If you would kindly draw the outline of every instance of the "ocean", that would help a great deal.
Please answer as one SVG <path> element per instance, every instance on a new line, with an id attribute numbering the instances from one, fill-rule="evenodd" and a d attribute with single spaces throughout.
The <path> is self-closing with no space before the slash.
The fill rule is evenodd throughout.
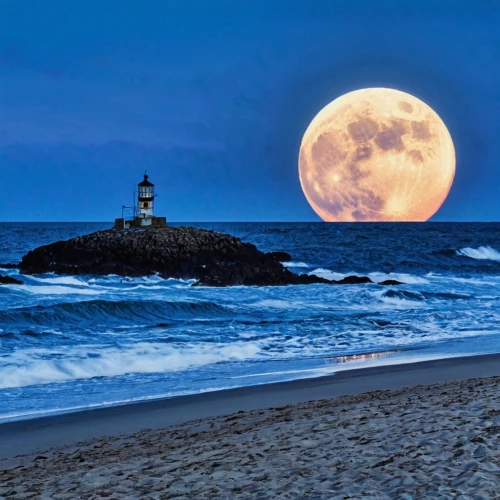
<path id="1" fill-rule="evenodd" d="M 103 406 L 323 375 L 358 367 L 500 351 L 500 223 L 342 224 L 306 223 L 189 223 L 197 227 L 233 234 L 265 251 L 287 251 L 294 259 L 284 264 L 296 273 L 312 273 L 336 280 L 349 274 L 368 275 L 376 282 L 392 278 L 406 283 L 398 286 L 364 285 L 212 288 L 191 286 L 191 282 L 150 276 L 139 278 L 111 276 L 60 276 L 49 274 L 21 277 L 25 285 L 0 286 L 0 422 Z M 16 263 L 31 248 L 110 227 L 111 223 L 0 223 L 0 263 Z M 17 270 L 0 267 L 0 275 L 19 275 Z"/>

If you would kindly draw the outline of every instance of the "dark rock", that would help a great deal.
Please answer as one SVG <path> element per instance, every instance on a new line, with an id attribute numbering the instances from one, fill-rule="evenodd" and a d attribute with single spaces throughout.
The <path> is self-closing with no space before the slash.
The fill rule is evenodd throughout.
<path id="1" fill-rule="evenodd" d="M 405 283 L 395 280 L 387 280 L 377 283 L 380 285 L 389 286 L 400 285 L 405 284 Z"/>
<path id="2" fill-rule="evenodd" d="M 20 280 L 9 276 L 4 276 L 0 275 L 0 285 L 4 285 L 15 284 L 20 285 L 24 283 Z"/>
<path id="3" fill-rule="evenodd" d="M 5 269 L 17 269 L 19 266 L 19 264 L 7 263 L 3 263 L 5 264 L 0 264 L 0 268 Z"/>
<path id="4" fill-rule="evenodd" d="M 373 281 L 368 277 L 361 277 L 353 275 L 345 277 L 341 280 L 334 282 L 337 284 L 358 284 L 373 283 Z"/>
<path id="5" fill-rule="evenodd" d="M 271 257 L 275 260 L 279 262 L 288 262 L 292 260 L 292 259 L 291 255 L 286 252 L 281 251 L 278 251 L 274 252 L 270 252 L 266 254 Z"/>
<path id="6" fill-rule="evenodd" d="M 140 276 L 158 274 L 165 278 L 197 279 L 196 285 L 215 286 L 248 285 L 266 286 L 321 283 L 328 284 L 355 284 L 372 282 L 368 277 L 350 276 L 338 282 L 329 280 L 313 275 L 297 275 L 285 268 L 280 262 L 291 260 L 291 256 L 284 252 L 261 253 L 253 244 L 245 243 L 233 236 L 195 228 L 175 227 L 122 230 L 105 230 L 40 247 L 26 254 L 19 265 L 20 271 L 25 274 L 45 273 L 50 272 L 73 275 L 84 274 L 115 274 L 123 276 Z"/>

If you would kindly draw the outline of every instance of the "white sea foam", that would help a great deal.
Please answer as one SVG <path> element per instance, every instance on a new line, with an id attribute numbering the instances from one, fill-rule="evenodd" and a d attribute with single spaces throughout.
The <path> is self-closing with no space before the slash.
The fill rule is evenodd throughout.
<path id="1" fill-rule="evenodd" d="M 108 290 L 128 291 L 126 292 L 128 292 L 136 290 L 150 290 L 148 291 L 157 290 L 164 290 L 165 288 L 164 286 L 158 285 L 149 285 L 141 284 L 131 287 L 124 288 L 112 287 L 108 288 Z"/>
<path id="2" fill-rule="evenodd" d="M 86 288 L 79 288 L 67 286 L 51 285 L 44 286 L 44 285 L 36 286 L 38 285 L 19 285 L 18 289 L 24 290 L 30 293 L 36 294 L 47 295 L 67 295 L 71 294 L 84 295 L 99 295 L 105 292 Z"/>
<path id="3" fill-rule="evenodd" d="M 53 277 L 32 277 L 31 279 L 38 282 L 45 284 L 73 285 L 84 286 L 88 285 L 84 281 L 72 276 L 55 276 Z"/>
<path id="4" fill-rule="evenodd" d="M 118 288 L 112 288 L 117 285 L 130 284 L 135 284 L 138 286 L 147 286 L 148 288 L 152 285 L 158 286 L 162 288 L 169 286 L 173 286 L 181 284 L 190 284 L 196 281 L 195 279 L 183 280 L 184 279 L 169 278 L 165 279 L 156 275 L 137 277 L 122 277 L 115 275 L 107 275 L 100 277 L 93 277 L 88 279 L 87 283 L 94 286 L 111 289 L 118 289 Z M 119 288 L 121 291 L 124 288 Z"/>
<path id="5" fill-rule="evenodd" d="M 310 275 L 314 275 L 330 280 L 340 280 L 347 276 L 349 274 L 334 272 L 330 270 L 322 268 L 318 268 L 308 273 Z"/>
<path id="6" fill-rule="evenodd" d="M 255 358 L 260 352 L 259 344 L 250 342 L 240 342 L 229 345 L 200 343 L 177 347 L 154 343 L 139 343 L 121 348 L 92 345 L 82 346 L 61 350 L 29 349 L 17 351 L 11 355 L 0 359 L 0 389 L 4 389 L 50 383 L 89 379 L 97 377 L 114 377 L 129 374 L 152 373 L 160 373 L 183 370 L 226 361 L 243 361 Z"/>
<path id="7" fill-rule="evenodd" d="M 500 252 L 489 246 L 481 246 L 476 249 L 468 247 L 462 249 L 457 251 L 457 255 L 465 256 L 473 259 L 482 260 L 487 260 L 500 261 Z"/>
<path id="8" fill-rule="evenodd" d="M 307 268 L 311 267 L 307 264 L 303 262 L 295 262 L 292 261 L 288 262 L 282 262 L 282 264 L 284 267 L 291 268 Z"/>

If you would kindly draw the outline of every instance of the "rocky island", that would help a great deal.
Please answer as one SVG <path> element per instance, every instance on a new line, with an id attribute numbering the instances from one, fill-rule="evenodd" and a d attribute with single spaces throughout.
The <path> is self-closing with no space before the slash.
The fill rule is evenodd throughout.
<path id="1" fill-rule="evenodd" d="M 322 283 L 327 284 L 348 284 L 371 283 L 371 279 L 367 277 L 349 276 L 337 282 L 313 275 L 296 275 L 280 263 L 291 260 L 291 256 L 284 252 L 262 252 L 250 243 L 244 243 L 237 237 L 208 230 L 182 227 L 156 227 L 120 230 L 114 229 L 104 230 L 39 247 L 31 251 L 23 257 L 19 265 L 20 271 L 25 274 L 51 273 L 72 275 L 91 274 L 105 275 L 112 274 L 131 277 L 157 274 L 163 278 L 196 279 L 194 285 L 215 286 L 251 285 L 267 286 Z"/>

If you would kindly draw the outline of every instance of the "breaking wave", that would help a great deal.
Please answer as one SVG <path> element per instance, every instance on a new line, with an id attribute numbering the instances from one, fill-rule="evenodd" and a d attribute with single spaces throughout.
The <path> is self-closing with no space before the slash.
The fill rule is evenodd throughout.
<path id="1" fill-rule="evenodd" d="M 457 251 L 457 254 L 463 256 L 479 260 L 491 260 L 500 262 L 500 252 L 489 246 L 481 246 L 475 249 L 467 247 Z"/>
<path id="2" fill-rule="evenodd" d="M 389 289 L 382 292 L 380 291 L 375 292 L 374 295 L 379 301 L 387 306 L 398 308 L 410 308 L 421 307 L 426 298 L 423 295 L 417 292 L 413 292 L 402 290 L 397 290 Z"/>
<path id="3" fill-rule="evenodd" d="M 138 343 L 120 348 L 99 346 L 82 346 L 63 351 L 53 350 L 29 350 L 19 351 L 6 362 L 0 364 L 2 375 L 0 382 L 0 389 L 23 387 L 34 385 L 89 379 L 99 377 L 114 377 L 132 374 L 160 373 L 178 371 L 222 362 L 243 361 L 254 358 L 261 349 L 256 343 L 240 342 L 229 345 L 204 343 L 188 345 L 181 347 L 168 346 L 152 343 Z"/>

